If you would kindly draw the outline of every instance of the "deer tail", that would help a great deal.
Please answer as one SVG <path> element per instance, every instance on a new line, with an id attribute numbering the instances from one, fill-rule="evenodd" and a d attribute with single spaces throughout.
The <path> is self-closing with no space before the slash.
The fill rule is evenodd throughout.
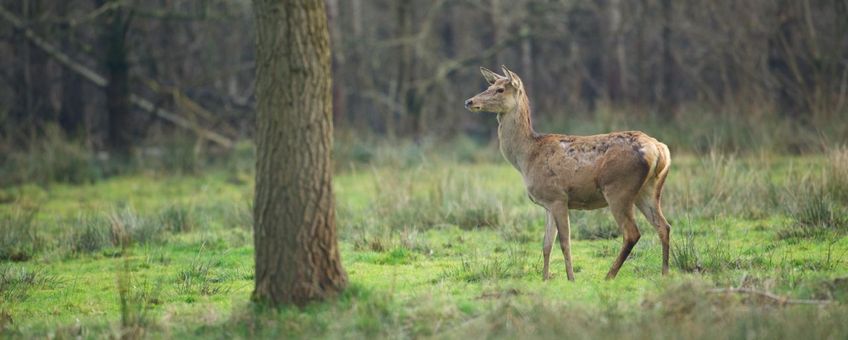
<path id="1" fill-rule="evenodd" d="M 654 167 L 654 173 L 656 177 L 657 182 L 655 195 L 657 200 L 659 200 L 663 186 L 670 168 L 671 163 L 671 159 L 670 152 L 667 146 L 663 143 L 657 141 L 656 145 L 658 153 L 656 160 L 656 163 Z"/>

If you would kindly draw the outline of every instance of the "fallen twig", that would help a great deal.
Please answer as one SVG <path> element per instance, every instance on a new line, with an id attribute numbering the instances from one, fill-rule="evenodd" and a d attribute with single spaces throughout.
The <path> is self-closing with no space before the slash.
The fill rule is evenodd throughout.
<path id="1" fill-rule="evenodd" d="M 769 299 L 781 305 L 790 304 L 799 304 L 822 305 L 829 304 L 833 302 L 832 300 L 822 300 L 800 299 L 794 299 L 787 297 L 778 295 L 765 291 L 748 288 L 718 288 L 714 289 L 710 289 L 708 292 L 712 293 L 727 294 L 741 294 L 754 295 Z"/>

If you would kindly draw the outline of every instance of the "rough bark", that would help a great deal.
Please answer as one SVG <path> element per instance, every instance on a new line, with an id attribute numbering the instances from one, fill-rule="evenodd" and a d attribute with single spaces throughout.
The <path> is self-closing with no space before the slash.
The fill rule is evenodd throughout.
<path id="1" fill-rule="evenodd" d="M 256 272 L 253 299 L 274 305 L 291 304 L 302 306 L 313 300 L 323 299 L 334 295 L 345 287 L 347 279 L 341 264 L 336 236 L 330 153 L 332 148 L 331 83 L 329 36 L 323 0 L 254 0 L 257 35 L 257 160 L 254 214 L 254 229 Z"/>

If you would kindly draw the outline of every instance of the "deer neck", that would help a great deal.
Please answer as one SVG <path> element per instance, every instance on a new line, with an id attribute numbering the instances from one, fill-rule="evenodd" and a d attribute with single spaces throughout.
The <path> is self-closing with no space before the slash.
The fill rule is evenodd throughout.
<path id="1" fill-rule="evenodd" d="M 519 103 L 513 111 L 499 113 L 497 117 L 499 124 L 498 133 L 500 149 L 504 157 L 517 169 L 523 173 L 526 168 L 526 164 L 528 156 L 534 144 L 536 134 L 532 125 L 529 101 L 525 95 L 519 96 Z"/>

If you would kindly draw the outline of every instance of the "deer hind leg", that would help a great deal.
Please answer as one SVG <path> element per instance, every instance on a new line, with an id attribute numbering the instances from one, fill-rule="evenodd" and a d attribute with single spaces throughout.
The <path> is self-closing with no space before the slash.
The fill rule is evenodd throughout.
<path id="1" fill-rule="evenodd" d="M 553 242 L 557 235 L 557 230 L 555 220 L 550 211 L 546 211 L 546 226 L 543 248 L 544 265 L 543 270 L 543 280 L 547 280 L 550 278 L 549 269 L 550 255 L 552 248 Z"/>
<path id="2" fill-rule="evenodd" d="M 620 198 L 611 200 L 608 198 L 609 207 L 616 221 L 623 233 L 623 245 L 617 258 L 607 274 L 606 279 L 611 279 L 615 278 L 618 272 L 636 244 L 641 236 L 634 218 L 634 204 L 632 198 Z"/>
<path id="3" fill-rule="evenodd" d="M 641 192 L 637 201 L 636 205 L 646 218 L 656 229 L 662 245 L 662 275 L 667 275 L 669 270 L 670 234 L 670 225 L 665 218 L 661 209 L 660 200 L 662 187 L 649 182 L 647 186 Z"/>
<path id="4" fill-rule="evenodd" d="M 574 281 L 574 276 L 572 262 L 570 243 L 570 227 L 568 205 L 564 202 L 558 202 L 551 204 L 548 208 L 551 216 L 552 216 L 558 232 L 561 247 L 565 263 L 567 277 L 569 281 Z"/>

